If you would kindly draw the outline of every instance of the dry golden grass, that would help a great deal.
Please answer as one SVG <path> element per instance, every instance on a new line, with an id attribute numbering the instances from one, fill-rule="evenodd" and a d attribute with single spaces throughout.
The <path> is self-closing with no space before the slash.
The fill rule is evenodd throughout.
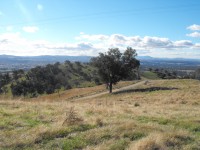
<path id="1" fill-rule="evenodd" d="M 101 150 L 121 150 L 125 149 L 132 150 L 166 150 L 170 149 L 179 150 L 200 150 L 200 82 L 195 80 L 155 80 L 134 89 L 124 92 L 109 95 L 109 94 L 99 97 L 81 101 L 70 102 L 68 100 L 75 97 L 75 93 L 80 90 L 78 93 L 83 96 L 92 94 L 94 91 L 98 92 L 102 87 L 98 87 L 82 89 L 77 89 L 65 92 L 60 98 L 56 95 L 42 96 L 37 99 L 25 99 L 20 100 L 14 99 L 0 99 L 0 149 L 64 149 L 68 150 L 72 149 Z M 70 108 L 73 108 L 75 117 L 82 120 L 72 124 L 64 123 L 67 120 Z"/>
<path id="2" fill-rule="evenodd" d="M 105 89 L 105 84 L 101 85 L 93 87 L 80 88 L 72 89 L 64 91 L 59 92 L 61 93 L 56 93 L 47 95 L 43 95 L 34 99 L 34 101 L 52 101 L 50 102 L 65 100 L 63 101 L 70 100 L 86 96 L 91 95 L 93 95 L 102 92 L 109 91 Z M 115 85 L 114 85 L 113 89 L 117 89 L 125 86 L 134 84 L 135 83 L 139 81 L 122 81 Z"/>

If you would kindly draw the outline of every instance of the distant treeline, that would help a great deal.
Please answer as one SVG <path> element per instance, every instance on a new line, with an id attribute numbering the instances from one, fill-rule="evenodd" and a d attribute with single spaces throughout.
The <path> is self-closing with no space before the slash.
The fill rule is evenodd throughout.
<path id="1" fill-rule="evenodd" d="M 198 68 L 196 71 L 190 72 L 192 71 L 188 72 L 190 71 L 187 72 L 187 71 L 188 70 L 184 71 L 179 70 L 175 71 L 171 69 L 156 68 L 156 69 L 149 68 L 148 70 L 151 72 L 155 73 L 159 78 L 164 79 L 200 79 L 199 76 L 200 76 L 200 72 Z"/>

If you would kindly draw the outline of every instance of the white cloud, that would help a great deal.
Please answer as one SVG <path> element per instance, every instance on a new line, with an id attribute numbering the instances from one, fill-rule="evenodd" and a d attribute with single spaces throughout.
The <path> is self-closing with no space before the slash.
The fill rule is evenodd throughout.
<path id="1" fill-rule="evenodd" d="M 196 43 L 195 45 L 194 43 L 194 49 L 200 49 L 200 43 Z"/>
<path id="2" fill-rule="evenodd" d="M 200 37 L 200 32 L 194 32 L 190 34 L 186 34 L 187 36 L 192 37 Z"/>
<path id="3" fill-rule="evenodd" d="M 126 36 L 121 34 L 103 35 L 104 34 L 96 35 L 88 35 L 82 32 L 79 37 L 76 37 L 77 41 L 71 43 L 67 42 L 63 43 L 54 43 L 43 40 L 37 40 L 33 41 L 23 38 L 20 33 L 7 33 L 5 34 L 0 34 L 0 54 L 21 55 L 71 55 L 75 56 L 80 55 L 88 55 L 93 56 L 98 55 L 99 52 L 107 52 L 108 48 L 117 47 L 123 50 L 128 46 L 130 46 L 137 50 L 138 55 L 162 56 L 161 57 L 173 56 L 186 57 L 186 55 L 182 52 L 187 52 L 188 54 L 191 50 L 198 52 L 200 49 L 200 43 L 193 43 L 192 41 L 186 40 L 173 41 L 167 38 L 156 37 L 144 36 L 146 37 L 134 36 Z"/>
<path id="4" fill-rule="evenodd" d="M 22 28 L 23 30 L 24 31 L 30 33 L 34 33 L 38 31 L 40 29 L 38 27 L 34 26 L 26 26 Z"/>
<path id="5" fill-rule="evenodd" d="M 140 39 L 140 44 L 141 42 L 140 46 L 142 47 L 149 48 L 160 48 L 158 49 L 163 48 L 172 48 L 173 46 L 173 42 L 168 39 L 169 38 L 165 38 L 153 37 L 145 36 L 145 37 Z"/>
<path id="6" fill-rule="evenodd" d="M 187 29 L 195 31 L 196 29 L 196 31 L 200 31 L 200 25 L 194 24 L 188 27 L 187 28 Z"/>
<path id="7" fill-rule="evenodd" d="M 194 44 L 190 41 L 187 40 L 173 41 L 167 38 L 156 37 L 144 36 L 146 37 L 134 36 L 127 36 L 119 34 L 114 34 L 109 36 L 107 35 L 92 35 L 82 34 L 78 37 L 76 37 L 77 40 L 91 42 L 91 43 L 95 43 L 95 46 L 107 48 L 111 47 L 115 47 L 124 48 L 128 46 L 141 50 L 147 49 L 151 50 L 152 49 L 160 49 L 158 50 L 165 49 L 169 50 L 178 49 L 184 49 L 193 48 Z"/>
<path id="8" fill-rule="evenodd" d="M 39 4 L 37 4 L 37 9 L 40 11 L 44 10 L 43 9 L 43 5 Z"/>
<path id="9" fill-rule="evenodd" d="M 179 41 L 175 41 L 173 45 L 174 45 L 175 48 L 181 48 L 179 49 L 184 48 L 192 48 L 194 45 L 191 41 L 187 40 L 181 40 Z"/>
<path id="10" fill-rule="evenodd" d="M 69 55 L 73 56 L 80 55 L 94 55 L 98 53 L 99 51 L 90 43 L 85 42 L 69 43 L 51 43 L 47 41 L 43 40 L 41 40 L 31 41 L 22 37 L 20 33 L 7 33 L 3 34 L 0 34 L 0 54 L 17 55 L 29 56 L 40 55 Z"/>

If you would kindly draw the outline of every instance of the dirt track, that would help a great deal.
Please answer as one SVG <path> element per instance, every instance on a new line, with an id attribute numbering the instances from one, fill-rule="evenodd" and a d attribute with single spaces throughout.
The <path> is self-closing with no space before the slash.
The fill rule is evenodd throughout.
<path id="1" fill-rule="evenodd" d="M 127 86 L 117 89 L 113 90 L 113 93 L 124 91 L 134 88 L 138 86 L 146 83 L 147 82 L 149 81 L 141 81 L 132 85 Z M 71 100 L 71 102 L 76 101 L 89 99 L 98 97 L 109 93 L 107 92 L 103 92 L 96 94 L 83 97 L 79 98 L 74 98 L 76 99 Z"/>

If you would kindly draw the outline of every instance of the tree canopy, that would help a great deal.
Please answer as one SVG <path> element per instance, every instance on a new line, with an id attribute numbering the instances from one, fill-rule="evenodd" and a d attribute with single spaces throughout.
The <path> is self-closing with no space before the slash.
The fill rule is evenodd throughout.
<path id="1" fill-rule="evenodd" d="M 139 68 L 140 64 L 139 59 L 138 61 L 135 57 L 137 56 L 136 50 L 131 48 L 132 47 L 127 47 L 127 48 L 124 53 L 121 53 L 119 49 L 120 48 L 110 48 L 108 52 L 106 53 L 99 53 L 99 56 L 95 57 L 91 59 L 91 63 L 98 68 L 98 70 L 99 74 L 103 81 L 110 85 L 109 86 L 110 93 L 112 93 L 112 85 L 115 84 L 121 80 L 127 78 L 130 74 L 130 72 L 134 70 Z"/>

